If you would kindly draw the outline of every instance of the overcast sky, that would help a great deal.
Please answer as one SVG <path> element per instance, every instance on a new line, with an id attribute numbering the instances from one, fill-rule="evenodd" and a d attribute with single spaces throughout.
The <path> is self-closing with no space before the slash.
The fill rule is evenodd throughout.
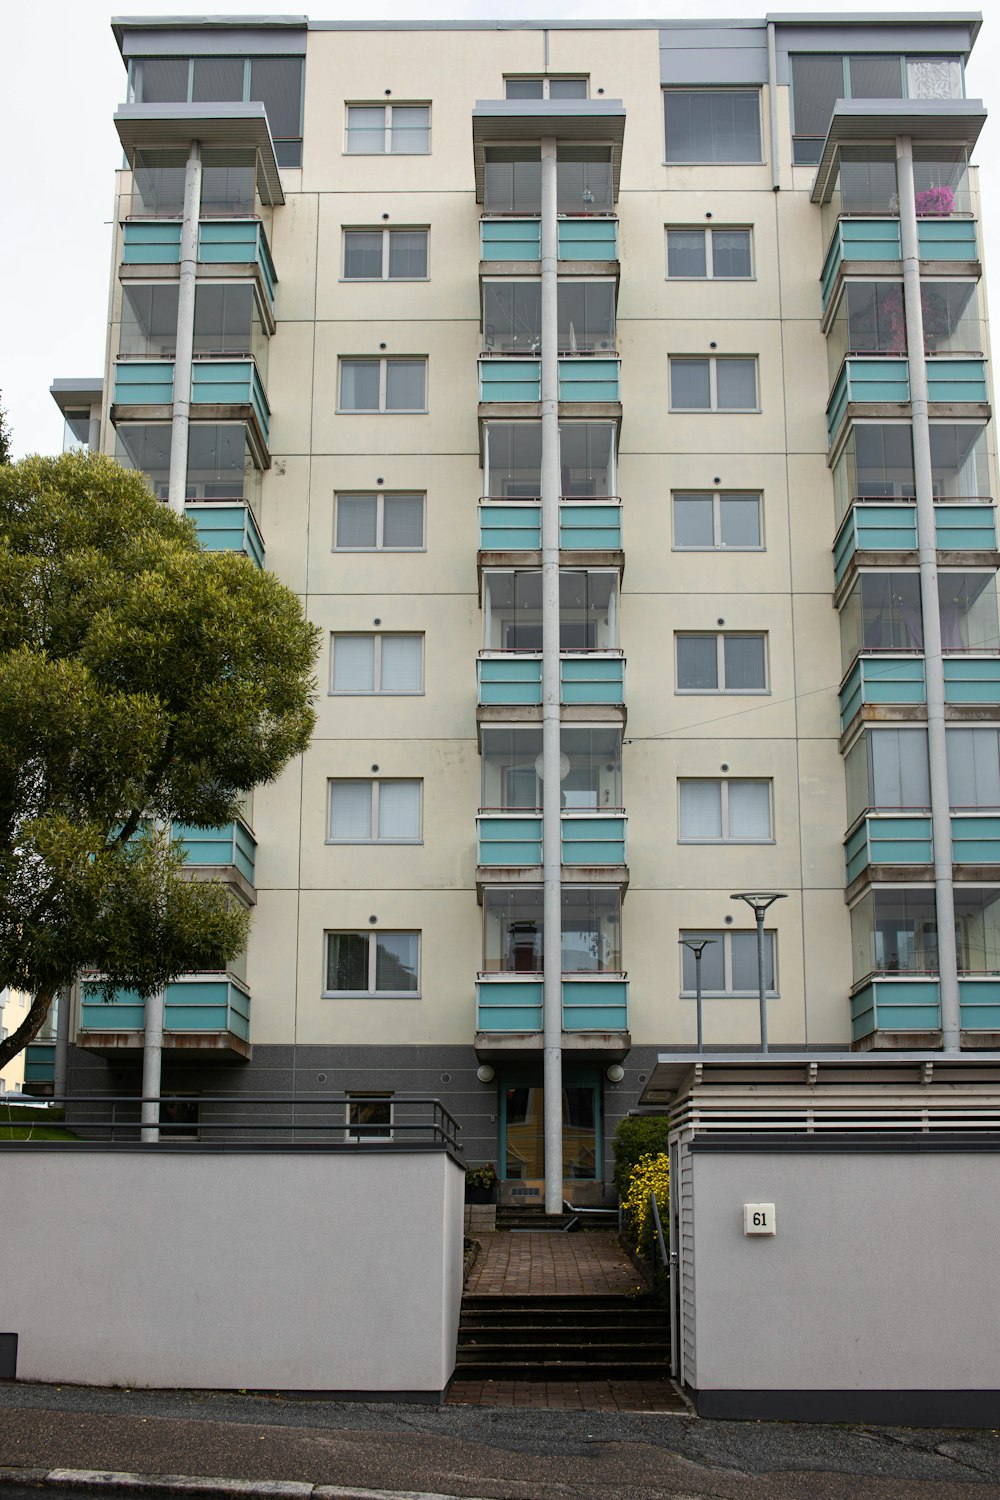
<path id="1" fill-rule="evenodd" d="M 15 454 L 59 451 L 63 420 L 47 392 L 53 377 L 97 376 L 102 372 L 110 261 L 113 172 L 121 157 L 111 114 L 124 95 L 125 72 L 109 26 L 110 15 L 253 14 L 253 0 L 125 0 L 111 13 L 107 0 L 0 0 L 0 47 L 4 61 L 4 86 L 0 99 L 0 137 L 4 142 L 4 231 L 0 239 L 0 271 L 7 298 L 0 352 L 0 391 L 13 433 Z M 318 0 L 315 6 L 281 6 L 273 0 L 258 7 L 260 13 L 308 13 L 311 19 L 353 19 L 361 12 L 384 19 L 453 19 L 722 18 L 763 17 L 767 4 L 743 0 L 513 0 L 423 0 L 419 4 L 369 0 L 365 4 Z M 994 25 L 988 16 L 967 73 L 967 92 L 1000 110 L 1000 96 L 991 86 L 1000 62 L 1000 16 Z M 1000 230 L 1000 168 L 995 166 L 997 125 L 989 122 L 979 142 L 987 244 L 1000 266 L 995 240 Z M 878 12 L 919 14 L 921 7 L 906 0 L 880 0 Z M 792 0 L 787 9 L 845 13 L 862 8 L 855 3 L 799 6 Z"/>

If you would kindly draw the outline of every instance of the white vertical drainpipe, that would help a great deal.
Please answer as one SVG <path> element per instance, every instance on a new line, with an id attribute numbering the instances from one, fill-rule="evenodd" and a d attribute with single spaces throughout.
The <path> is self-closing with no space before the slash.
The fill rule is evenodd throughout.
<path id="1" fill-rule="evenodd" d="M 776 192 L 780 190 L 780 174 L 777 81 L 775 23 L 770 20 L 767 24 L 767 52 L 770 140 L 769 144 L 770 150 L 772 190 Z"/>
<path id="2" fill-rule="evenodd" d="M 928 725 L 928 742 L 939 963 L 942 1040 L 945 1051 L 960 1051 L 960 1005 L 957 970 L 952 847 L 945 719 L 945 698 L 929 422 L 928 390 L 920 284 L 918 231 L 915 204 L 912 145 L 909 137 L 896 139 L 896 156 L 913 448 Z"/>
<path id="3" fill-rule="evenodd" d="M 195 306 L 202 170 L 200 143 L 191 143 L 186 165 L 178 290 L 178 312 L 175 355 L 168 502 L 171 509 L 183 515 L 186 490 Z"/>
<path id="4" fill-rule="evenodd" d="M 542 645 L 543 779 L 543 1041 L 545 1212 L 551 1214 L 561 1213 L 563 1200 L 561 896 L 559 510 L 561 480 L 558 415 L 559 386 L 557 284 L 558 238 L 557 207 L 557 147 L 554 137 L 541 140 L 541 437 Z"/>

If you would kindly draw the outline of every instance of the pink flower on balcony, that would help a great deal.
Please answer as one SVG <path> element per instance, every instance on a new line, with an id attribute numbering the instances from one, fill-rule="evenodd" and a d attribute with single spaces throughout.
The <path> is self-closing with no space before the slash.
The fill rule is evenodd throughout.
<path id="1" fill-rule="evenodd" d="M 940 186 L 915 193 L 915 207 L 917 216 L 946 215 L 950 214 L 954 211 L 955 203 L 955 197 L 954 190 L 949 186 Z"/>

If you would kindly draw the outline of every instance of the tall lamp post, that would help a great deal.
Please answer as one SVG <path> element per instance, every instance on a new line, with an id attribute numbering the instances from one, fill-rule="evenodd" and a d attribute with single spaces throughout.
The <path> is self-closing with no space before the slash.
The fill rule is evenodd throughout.
<path id="1" fill-rule="evenodd" d="M 754 912 L 756 922 L 758 971 L 758 987 L 760 1022 L 760 1049 L 763 1054 L 768 1052 L 766 1005 L 766 982 L 764 952 L 764 920 L 766 911 L 778 900 L 786 898 L 786 893 L 749 892 L 732 894 L 730 898 L 744 901 Z"/>
<path id="2" fill-rule="evenodd" d="M 701 966 L 702 956 L 705 948 L 718 940 L 711 938 L 692 940 L 681 938 L 678 943 L 693 952 L 695 963 L 697 1044 L 696 1050 L 699 1055 L 703 1052 L 703 1018 L 701 972 Z"/>

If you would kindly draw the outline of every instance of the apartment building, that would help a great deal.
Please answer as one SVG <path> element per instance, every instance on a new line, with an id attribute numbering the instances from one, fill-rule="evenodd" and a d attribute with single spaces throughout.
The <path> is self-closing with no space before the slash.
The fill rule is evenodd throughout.
<path id="1" fill-rule="evenodd" d="M 103 381 L 56 383 L 74 437 L 118 456 L 195 521 L 205 546 L 237 548 L 287 581 L 325 634 L 312 748 L 225 830 L 181 830 L 193 862 L 227 879 L 255 914 L 246 958 L 227 975 L 185 975 L 165 992 L 163 1093 L 216 1095 L 356 1093 L 344 1125 L 367 1139 L 402 1135 L 408 1094 L 437 1095 L 461 1123 L 467 1160 L 496 1162 L 509 1200 L 540 1203 L 549 1143 L 548 1204 L 607 1197 L 610 1135 L 666 1049 L 758 1047 L 762 1000 L 770 1049 L 989 1048 L 1000 1032 L 1000 689 L 994 451 L 974 148 L 985 110 L 964 94 L 964 67 L 981 22 L 970 13 L 845 17 L 831 13 L 734 22 L 311 22 L 302 17 L 116 20 L 124 66 L 113 276 Z M 69 1089 L 137 1093 L 145 1008 L 134 994 L 106 1006 L 85 982 L 66 1010 Z M 774 896 L 761 921 L 740 895 Z"/>

